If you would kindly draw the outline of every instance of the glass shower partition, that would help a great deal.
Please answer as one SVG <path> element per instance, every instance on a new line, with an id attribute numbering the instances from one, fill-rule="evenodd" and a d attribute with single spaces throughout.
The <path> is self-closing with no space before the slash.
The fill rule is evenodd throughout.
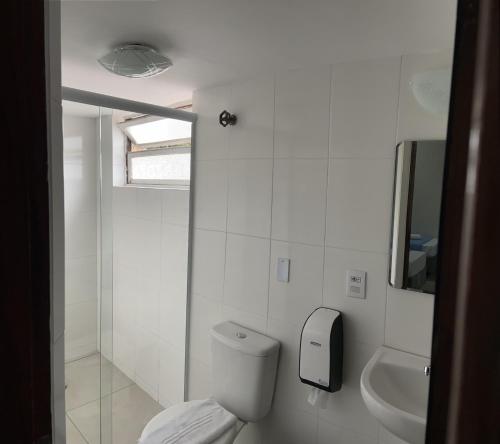
<path id="1" fill-rule="evenodd" d="M 157 412 L 171 404 L 184 401 L 186 396 L 185 388 L 188 296 L 191 255 L 190 246 L 192 223 L 189 216 L 191 203 L 189 190 L 193 160 L 195 114 L 187 112 L 138 103 L 67 88 L 63 88 L 63 109 L 72 109 L 95 120 L 95 155 L 96 243 L 97 351 L 93 362 L 98 362 L 98 370 L 90 380 L 87 374 L 83 378 L 93 394 L 88 403 L 76 410 L 67 412 L 67 421 L 71 423 L 88 443 L 101 444 L 136 442 L 145 423 Z M 115 353 L 116 344 L 129 345 L 132 360 L 140 361 L 141 357 L 134 354 L 150 353 L 134 338 L 137 306 L 123 307 L 123 297 L 115 287 L 124 287 L 122 271 L 118 279 L 114 268 L 122 255 L 126 243 L 138 244 L 138 239 L 130 239 L 130 233 L 114 232 L 122 221 L 114 219 L 114 204 L 115 192 L 127 193 L 153 186 L 154 193 L 161 193 L 161 207 L 164 212 L 165 201 L 178 202 L 181 195 L 187 195 L 187 199 L 182 205 L 186 207 L 187 214 L 185 226 L 166 217 L 160 219 L 161 243 L 173 241 L 177 256 L 158 265 L 158 272 L 167 267 L 166 283 L 159 294 L 164 308 L 173 311 L 162 320 L 174 319 L 177 330 L 164 342 L 165 324 L 159 330 L 157 362 L 160 372 L 156 389 L 141 377 L 140 372 Z M 177 135 L 183 134 L 166 153 L 155 149 L 149 153 L 134 152 L 130 148 L 130 140 L 126 135 L 137 131 L 155 127 L 158 132 L 163 124 Z M 127 297 L 135 293 L 135 304 L 140 304 L 143 296 L 141 288 L 127 289 Z M 131 425 L 138 410 L 143 409 L 143 417 L 138 424 Z M 150 183 L 150 174 L 161 175 L 158 187 Z M 185 337 L 184 343 L 175 343 L 174 338 Z M 173 299 L 184 305 L 176 308 L 172 304 Z M 131 115 L 134 120 L 134 128 L 128 124 Z M 165 164 L 167 154 L 171 156 L 169 166 Z M 162 378 L 167 381 L 166 387 L 161 385 Z M 172 375 L 177 375 L 178 381 L 172 381 Z M 165 362 L 173 368 L 164 369 Z M 178 239 L 185 239 L 185 249 L 182 243 Z M 130 257 L 132 262 L 138 258 Z"/>

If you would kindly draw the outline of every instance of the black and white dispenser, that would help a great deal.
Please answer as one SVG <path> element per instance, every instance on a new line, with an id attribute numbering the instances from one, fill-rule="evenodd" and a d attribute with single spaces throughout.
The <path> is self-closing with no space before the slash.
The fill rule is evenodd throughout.
<path id="1" fill-rule="evenodd" d="M 343 337 L 342 316 L 339 311 L 324 307 L 319 307 L 308 317 L 304 324 L 301 335 L 299 365 L 299 375 L 300 381 L 313 387 L 308 399 L 311 404 L 323 407 L 326 402 L 328 392 L 335 392 L 341 389 L 342 383 L 343 349 Z"/>

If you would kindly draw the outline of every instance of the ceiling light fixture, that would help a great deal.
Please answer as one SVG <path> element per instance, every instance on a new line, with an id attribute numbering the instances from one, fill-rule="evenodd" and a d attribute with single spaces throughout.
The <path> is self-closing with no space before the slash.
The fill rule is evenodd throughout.
<path id="1" fill-rule="evenodd" d="M 119 75 L 134 78 L 142 78 L 155 76 L 169 69 L 172 65 L 171 60 L 159 53 L 153 48 L 147 45 L 139 44 L 124 44 L 116 47 L 109 53 L 97 60 L 104 68 L 113 73 Z"/>

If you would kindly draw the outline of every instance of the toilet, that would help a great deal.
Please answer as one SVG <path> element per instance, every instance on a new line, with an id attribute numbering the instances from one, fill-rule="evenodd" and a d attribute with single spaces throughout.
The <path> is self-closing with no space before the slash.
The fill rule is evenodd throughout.
<path id="1" fill-rule="evenodd" d="M 168 408 L 151 419 L 144 429 L 139 440 L 139 444 L 153 444 L 162 443 L 175 444 L 180 443 L 227 444 L 232 443 L 247 422 L 256 422 L 264 418 L 270 410 L 274 391 L 280 343 L 278 341 L 229 321 L 214 326 L 211 330 L 212 372 L 212 395 L 209 399 L 184 402 Z"/>

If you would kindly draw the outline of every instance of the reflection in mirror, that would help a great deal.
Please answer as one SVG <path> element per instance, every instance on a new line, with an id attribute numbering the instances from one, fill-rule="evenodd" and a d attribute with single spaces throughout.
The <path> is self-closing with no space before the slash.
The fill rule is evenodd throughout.
<path id="1" fill-rule="evenodd" d="M 445 141 L 406 141 L 399 144 L 397 148 L 394 197 L 391 266 L 389 281 L 392 287 L 430 293 L 435 293 L 436 270 L 442 190 L 445 156 Z"/>

